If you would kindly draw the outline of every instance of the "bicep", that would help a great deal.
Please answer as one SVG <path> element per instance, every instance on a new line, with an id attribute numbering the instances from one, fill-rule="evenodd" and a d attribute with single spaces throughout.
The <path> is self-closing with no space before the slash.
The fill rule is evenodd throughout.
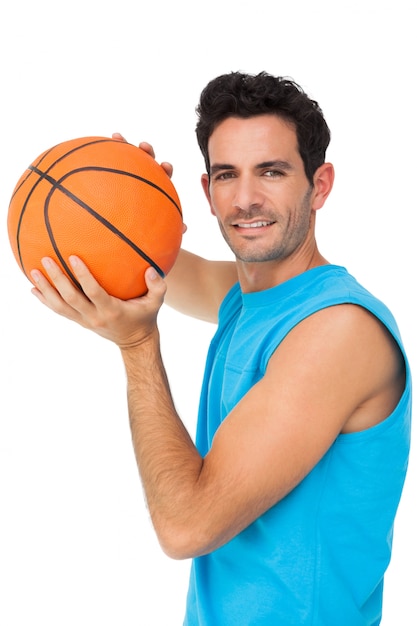
<path id="1" fill-rule="evenodd" d="M 210 261 L 185 250 L 181 249 L 174 266 L 169 273 L 166 279 L 168 288 L 165 300 L 167 304 L 182 313 L 206 321 L 217 323 L 218 310 L 225 295 L 237 280 L 236 263 L 227 261 Z"/>

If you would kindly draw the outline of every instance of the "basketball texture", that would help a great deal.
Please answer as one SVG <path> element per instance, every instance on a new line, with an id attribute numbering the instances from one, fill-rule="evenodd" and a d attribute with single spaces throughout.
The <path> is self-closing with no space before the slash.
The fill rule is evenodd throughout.
<path id="1" fill-rule="evenodd" d="M 182 212 L 178 195 L 169 177 L 160 165 L 147 153 L 131 144 L 104 137 L 84 137 L 63 142 L 42 153 L 27 169 L 16 184 L 8 210 L 8 234 L 13 253 L 24 274 L 31 280 L 30 271 L 35 268 L 42 269 L 41 260 L 44 256 L 52 257 L 78 288 L 80 287 L 68 263 L 69 256 L 74 254 L 81 258 L 104 289 L 112 295 L 122 299 L 130 299 L 147 293 L 143 274 L 150 265 L 162 276 L 167 274 L 175 262 L 181 243 L 183 229 Z"/>

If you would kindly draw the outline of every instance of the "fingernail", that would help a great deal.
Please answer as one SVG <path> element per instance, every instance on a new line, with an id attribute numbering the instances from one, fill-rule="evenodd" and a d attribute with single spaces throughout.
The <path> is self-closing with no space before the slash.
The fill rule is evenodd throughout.
<path id="1" fill-rule="evenodd" d="M 37 270 L 33 270 L 32 272 L 31 270 L 31 276 L 36 283 L 38 283 L 40 279 L 40 274 Z"/>
<path id="2" fill-rule="evenodd" d="M 153 267 L 150 267 L 148 270 L 148 277 L 150 280 L 154 280 L 156 279 L 158 275 L 156 271 Z"/>
<path id="3" fill-rule="evenodd" d="M 49 269 L 52 268 L 52 264 L 49 258 L 45 257 L 46 258 L 42 258 L 41 261 L 42 264 L 45 269 Z"/>

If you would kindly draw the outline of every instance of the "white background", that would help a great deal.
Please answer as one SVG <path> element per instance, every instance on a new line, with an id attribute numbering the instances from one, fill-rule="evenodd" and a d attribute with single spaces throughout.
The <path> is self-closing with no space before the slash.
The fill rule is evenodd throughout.
<path id="1" fill-rule="evenodd" d="M 266 71 L 295 78 L 321 105 L 334 136 L 327 156 L 336 167 L 336 186 L 318 218 L 318 238 L 322 253 L 333 262 L 345 265 L 358 279 L 390 306 L 400 325 L 412 367 L 416 363 L 415 297 L 416 254 L 415 249 L 416 43 L 416 5 L 414 0 L 309 1 L 185 0 L 134 1 L 76 0 L 69 2 L 6 0 L 0 8 L 1 167 L 0 192 L 1 362 L 0 435 L 0 624 L 7 626 L 181 625 L 190 563 L 171 561 L 161 553 L 148 519 L 132 451 L 126 411 L 124 374 L 117 348 L 44 309 L 30 293 L 30 285 L 11 256 L 6 229 L 8 203 L 16 181 L 31 161 L 51 145 L 76 137 L 121 131 L 133 144 L 146 139 L 154 144 L 159 159 L 174 163 L 174 178 L 189 229 L 183 246 L 213 259 L 229 256 L 207 207 L 199 181 L 204 166 L 194 135 L 196 105 L 200 91 L 213 76 L 233 70 Z M 177 407 L 193 435 L 199 388 L 211 326 L 185 319 L 164 307 L 160 319 L 164 355 Z M 417 623 L 415 562 L 417 558 L 415 497 L 417 473 L 414 446 L 407 480 L 397 519 L 392 563 L 387 573 L 383 626 L 410 626 Z"/>

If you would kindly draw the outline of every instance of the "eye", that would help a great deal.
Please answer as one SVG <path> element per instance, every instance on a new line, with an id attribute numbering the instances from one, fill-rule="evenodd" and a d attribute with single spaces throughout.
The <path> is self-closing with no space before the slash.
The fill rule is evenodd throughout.
<path id="1" fill-rule="evenodd" d="M 268 177 L 274 178 L 278 178 L 284 175 L 282 171 L 274 169 L 268 169 L 270 170 L 266 170 L 263 172 L 263 176 Z"/>
<path id="2" fill-rule="evenodd" d="M 218 174 L 214 177 L 216 181 L 217 180 L 221 181 L 223 180 L 227 180 L 234 177 L 234 173 L 229 171 L 226 171 Z"/>

